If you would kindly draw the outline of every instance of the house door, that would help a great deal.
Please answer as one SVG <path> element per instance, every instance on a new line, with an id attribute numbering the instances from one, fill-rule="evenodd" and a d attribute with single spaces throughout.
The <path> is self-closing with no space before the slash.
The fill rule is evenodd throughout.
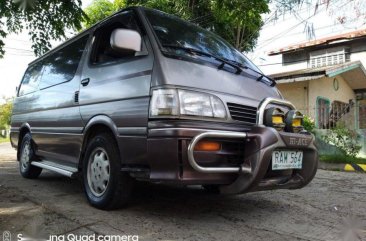
<path id="1" fill-rule="evenodd" d="M 358 103 L 358 128 L 361 129 L 366 129 L 366 100 L 359 100 Z"/>
<path id="2" fill-rule="evenodd" d="M 317 98 L 316 107 L 316 113 L 317 113 L 316 117 L 316 122 L 317 128 L 322 129 L 328 129 L 329 127 L 329 119 L 330 103 L 329 99 L 327 99 L 323 97 L 319 97 Z"/>

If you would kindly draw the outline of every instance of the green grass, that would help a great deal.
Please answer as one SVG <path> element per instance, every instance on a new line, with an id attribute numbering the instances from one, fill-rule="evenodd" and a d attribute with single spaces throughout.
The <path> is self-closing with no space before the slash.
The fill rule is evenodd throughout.
<path id="1" fill-rule="evenodd" d="M 11 139 L 7 138 L 0 137 L 0 143 L 10 142 L 10 140 Z"/>
<path id="2" fill-rule="evenodd" d="M 339 155 L 321 155 L 319 158 L 321 162 L 330 163 L 344 163 L 349 164 L 353 163 L 358 164 L 366 164 L 366 160 L 365 158 L 361 158 L 355 157 L 355 158 L 347 156 Z"/>

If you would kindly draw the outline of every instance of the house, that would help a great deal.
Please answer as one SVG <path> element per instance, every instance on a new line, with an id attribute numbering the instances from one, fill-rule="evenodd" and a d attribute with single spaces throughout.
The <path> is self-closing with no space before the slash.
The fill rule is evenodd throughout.
<path id="1" fill-rule="evenodd" d="M 328 129 L 333 127 L 341 120 L 346 123 L 347 127 L 366 133 L 366 72 L 365 68 L 366 60 L 366 29 L 331 36 L 285 47 L 268 52 L 268 56 L 282 55 L 282 72 L 269 75 L 276 81 L 278 88 L 284 97 L 293 103 L 302 113 L 314 118 L 317 129 Z"/>

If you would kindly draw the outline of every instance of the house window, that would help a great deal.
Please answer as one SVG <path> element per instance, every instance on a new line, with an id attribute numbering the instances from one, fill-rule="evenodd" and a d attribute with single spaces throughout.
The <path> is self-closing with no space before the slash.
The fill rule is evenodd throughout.
<path id="1" fill-rule="evenodd" d="M 342 64 L 350 61 L 350 52 L 349 48 L 343 47 L 336 47 L 338 48 L 333 48 L 314 51 L 309 53 L 311 54 L 310 55 L 308 63 L 308 67 L 311 68 L 316 68 L 335 65 Z"/>

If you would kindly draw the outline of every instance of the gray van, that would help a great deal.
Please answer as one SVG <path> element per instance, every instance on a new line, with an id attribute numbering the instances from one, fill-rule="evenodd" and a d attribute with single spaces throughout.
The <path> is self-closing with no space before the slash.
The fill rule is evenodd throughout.
<path id="1" fill-rule="evenodd" d="M 226 194 L 238 194 L 248 192 L 275 189 L 292 189 L 305 187 L 316 174 L 318 158 L 313 136 L 303 129 L 303 115 L 290 103 L 284 100 L 275 86 L 275 82 L 266 76 L 242 54 L 221 38 L 211 32 L 171 15 L 156 10 L 140 7 L 131 7 L 123 10 L 83 32 L 29 64 L 19 87 L 13 110 L 11 129 L 11 142 L 17 153 L 21 175 L 26 178 L 38 178 L 43 168 L 71 177 L 82 177 L 86 196 L 91 205 L 103 209 L 113 209 L 127 204 L 135 180 L 188 185 L 202 185 L 206 190 Z"/>

